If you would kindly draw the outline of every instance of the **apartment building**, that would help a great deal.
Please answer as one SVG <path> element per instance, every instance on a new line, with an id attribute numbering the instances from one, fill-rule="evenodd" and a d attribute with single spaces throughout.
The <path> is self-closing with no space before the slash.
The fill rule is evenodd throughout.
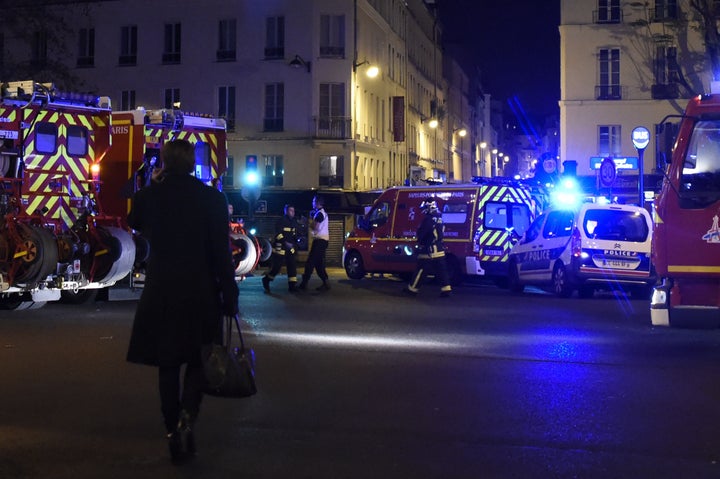
<path id="1" fill-rule="evenodd" d="M 640 167 L 646 176 L 655 172 L 656 158 L 654 138 L 645 152 L 642 165 L 637 164 L 640 156 L 630 140 L 633 128 L 644 126 L 654 135 L 656 126 L 666 115 L 682 113 L 689 97 L 709 91 L 711 76 L 704 52 L 704 46 L 696 15 L 690 7 L 689 0 L 651 0 L 647 2 L 625 2 L 618 0 L 561 0 L 561 45 L 560 161 L 577 161 L 577 174 L 594 184 L 602 158 L 613 157 L 618 175 L 612 189 L 629 192 L 637 186 Z M 653 177 L 645 183 L 645 191 L 654 189 Z"/>
<path id="2" fill-rule="evenodd" d="M 462 128 L 475 133 L 468 123 L 474 116 L 468 96 L 467 77 L 452 70 L 454 99 L 452 109 L 446 101 L 449 84 L 443 77 L 442 28 L 432 7 L 421 0 L 126 0 L 122 1 L 70 2 L 55 10 L 68 34 L 56 45 L 40 29 L 26 46 L 19 38 L 3 37 L 4 59 L 28 57 L 38 65 L 58 60 L 67 66 L 70 75 L 81 78 L 87 90 L 112 97 L 114 110 L 172 108 L 221 116 L 227 119 L 230 168 L 223 183 L 226 190 L 241 189 L 246 167 L 257 167 L 265 189 L 294 189 L 327 188 L 363 191 L 403 184 L 408 179 L 442 178 L 468 182 L 473 160 L 473 135 L 458 136 Z"/>

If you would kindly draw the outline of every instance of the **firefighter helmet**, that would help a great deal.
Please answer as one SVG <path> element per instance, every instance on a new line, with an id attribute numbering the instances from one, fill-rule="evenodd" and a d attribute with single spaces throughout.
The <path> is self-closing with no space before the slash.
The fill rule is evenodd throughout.
<path id="1" fill-rule="evenodd" d="M 423 213 L 428 214 L 438 211 L 437 203 L 433 200 L 426 200 L 421 203 L 420 208 Z"/>

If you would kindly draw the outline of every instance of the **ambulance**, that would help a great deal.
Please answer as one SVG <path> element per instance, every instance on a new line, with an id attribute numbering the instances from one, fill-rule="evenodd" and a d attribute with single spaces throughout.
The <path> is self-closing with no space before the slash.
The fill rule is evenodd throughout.
<path id="1" fill-rule="evenodd" d="M 507 283 L 509 252 L 513 243 L 523 235 L 535 217 L 535 204 L 529 188 L 512 180 L 479 178 L 474 183 L 425 186 L 393 187 L 382 193 L 364 216 L 360 218 L 344 243 L 343 263 L 347 276 L 352 279 L 361 279 L 367 274 L 395 274 L 408 278 L 415 269 L 417 260 L 415 233 L 422 220 L 420 204 L 427 199 L 435 199 L 441 212 L 445 229 L 444 240 L 449 274 L 453 283 L 457 285 L 469 276 L 489 278 L 504 287 Z"/>
<path id="2" fill-rule="evenodd" d="M 652 246 L 653 261 L 659 280 L 654 289 L 651 301 L 651 323 L 656 326 L 691 326 L 720 327 L 720 94 L 699 95 L 690 100 L 680 120 L 675 143 L 664 170 L 664 178 L 661 190 L 654 203 L 655 227 Z M 663 129 L 673 130 L 663 121 Z"/>

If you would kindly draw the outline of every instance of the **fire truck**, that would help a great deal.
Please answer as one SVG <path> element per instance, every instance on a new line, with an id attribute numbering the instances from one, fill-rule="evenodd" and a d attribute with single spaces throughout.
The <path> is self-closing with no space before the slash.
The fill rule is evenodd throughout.
<path id="1" fill-rule="evenodd" d="M 0 104 L 0 299 L 0 309 L 20 309 L 40 307 L 47 302 L 60 299 L 61 292 L 110 286 L 130 272 L 136 251 L 132 236 L 123 226 L 122 219 L 103 210 L 98 197 L 100 183 L 98 169 L 111 147 L 111 107 L 109 98 L 57 91 L 51 84 L 39 84 L 32 81 L 3 83 Z"/>
<path id="2" fill-rule="evenodd" d="M 477 178 L 474 184 L 458 184 L 454 185 L 394 187 L 382 193 L 346 239 L 343 254 L 343 262 L 348 278 L 361 279 L 368 273 L 388 273 L 409 276 L 416 268 L 415 234 L 422 220 L 420 205 L 425 199 L 434 199 L 442 213 L 448 270 L 453 283 L 459 283 L 468 276 L 484 276 L 503 286 L 507 286 L 509 253 L 512 246 L 525 232 L 536 215 L 536 206 L 529 187 L 508 179 Z"/>
<path id="3" fill-rule="evenodd" d="M 195 176 L 209 186 L 219 186 L 223 175 L 227 169 L 226 123 L 224 119 L 172 109 L 147 110 L 141 108 L 134 110 L 112 112 L 112 145 L 102 165 L 103 180 L 100 198 L 105 211 L 125 219 L 130 210 L 132 194 L 139 189 L 148 186 L 153 170 L 161 167 L 160 150 L 165 142 L 180 139 L 188 140 L 195 148 Z M 241 224 L 231 223 L 230 240 L 235 268 L 236 278 L 242 279 L 256 267 L 261 257 L 261 249 L 257 238 L 246 233 Z M 142 287 L 144 281 L 144 264 L 149 254 L 148 242 L 140 235 L 134 235 L 137 252 L 133 273 L 130 277 L 130 288 Z"/>
<path id="4" fill-rule="evenodd" d="M 663 184 L 654 204 L 655 224 L 652 243 L 653 261 L 659 280 L 654 289 L 651 301 L 651 323 L 657 326 L 720 326 L 720 228 L 718 221 L 720 214 L 720 94 L 705 94 L 690 100 L 678 124 L 662 121 L 662 132 L 676 137 L 669 159 L 664 166 Z M 662 144 L 662 135 L 658 139 Z"/>

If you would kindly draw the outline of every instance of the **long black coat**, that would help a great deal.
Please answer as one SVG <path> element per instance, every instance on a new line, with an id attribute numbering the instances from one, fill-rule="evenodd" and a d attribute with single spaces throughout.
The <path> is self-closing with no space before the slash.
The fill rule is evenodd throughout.
<path id="1" fill-rule="evenodd" d="M 229 230 L 226 199 L 221 193 L 189 175 L 169 175 L 161 182 L 136 192 L 128 219 L 129 226 L 141 232 L 150 242 L 150 253 L 146 273 L 146 280 L 136 313 L 127 355 L 127 361 L 151 365 L 174 366 L 186 362 L 196 354 L 202 344 L 211 343 L 221 329 L 223 302 L 237 304 L 238 292 L 229 246 Z"/>

